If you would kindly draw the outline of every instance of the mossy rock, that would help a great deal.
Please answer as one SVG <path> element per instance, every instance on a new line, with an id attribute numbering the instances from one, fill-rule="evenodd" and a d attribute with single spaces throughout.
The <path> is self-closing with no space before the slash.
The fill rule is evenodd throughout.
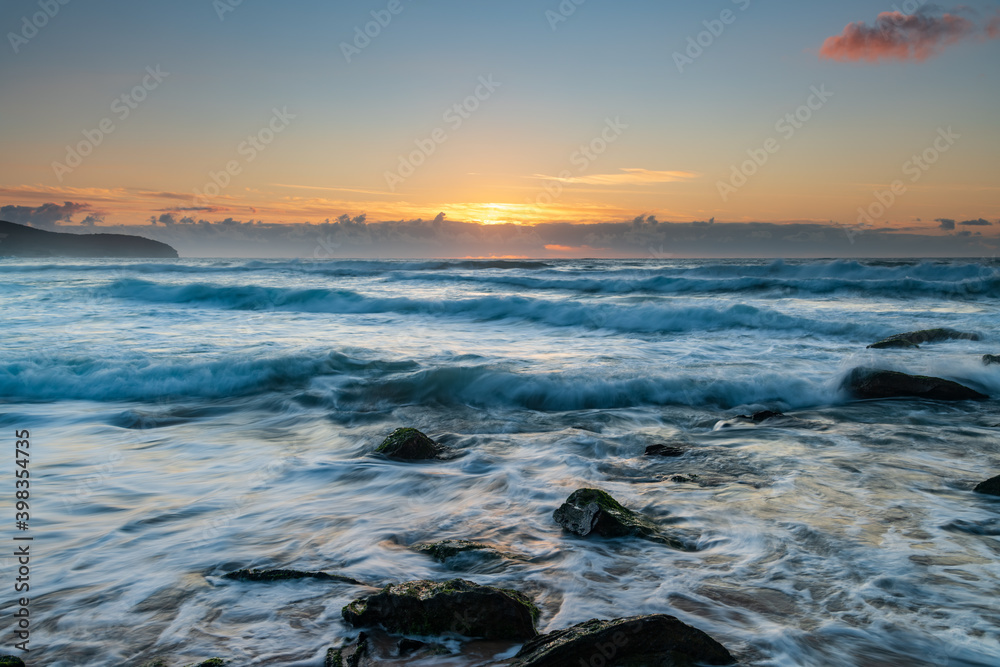
<path id="1" fill-rule="evenodd" d="M 243 569 L 222 575 L 224 578 L 238 581 L 261 582 L 272 582 L 297 580 L 309 578 L 361 586 L 366 585 L 349 577 L 334 575 L 323 572 L 310 572 L 285 569 Z"/>
<path id="2" fill-rule="evenodd" d="M 374 452 L 390 458 L 402 460 L 429 460 L 441 458 L 446 450 L 430 438 L 415 428 L 399 428 L 389 435 Z"/>
<path id="3" fill-rule="evenodd" d="M 360 633 L 357 642 L 336 649 L 332 648 L 328 649 L 325 659 L 324 667 L 368 667 L 374 664 L 370 655 L 368 638 L 365 633 Z"/>
<path id="4" fill-rule="evenodd" d="M 977 334 L 962 332 L 951 329 L 937 328 L 904 333 L 891 336 L 868 346 L 869 349 L 903 348 L 918 348 L 920 344 L 940 342 L 948 340 L 968 340 L 977 341 L 982 338 Z"/>
<path id="5" fill-rule="evenodd" d="M 704 632 L 685 624 L 673 616 L 661 615 L 649 615 L 605 621 L 596 619 L 537 637 L 524 645 L 509 667 L 574 667 L 598 664 L 619 667 L 692 667 L 696 665 L 733 665 L 736 661 L 726 648 Z"/>
<path id="6" fill-rule="evenodd" d="M 483 586 L 462 579 L 455 579 L 443 582 L 421 580 L 386 586 L 377 594 L 355 600 L 343 608 L 342 614 L 346 622 L 355 627 L 368 627 L 379 626 L 391 633 L 431 636 L 452 633 L 463 636 L 499 640 L 526 640 L 538 635 L 534 627 L 540 612 L 529 597 L 515 590 Z"/>
<path id="7" fill-rule="evenodd" d="M 1000 476 L 997 476 L 981 483 L 975 487 L 974 491 L 978 493 L 997 496 L 1000 496 Z"/>
<path id="8" fill-rule="evenodd" d="M 461 554 L 475 553 L 486 559 L 500 559 L 504 558 L 517 559 L 521 557 L 516 554 L 502 551 L 490 545 L 466 540 L 445 540 L 440 542 L 417 545 L 415 549 L 419 552 L 429 556 L 442 563 Z"/>
<path id="9" fill-rule="evenodd" d="M 0 667 L 25 667 L 25 664 L 21 658 L 15 656 L 5 655 L 0 655 Z"/>
<path id="10" fill-rule="evenodd" d="M 652 523 L 639 514 L 624 507 L 609 494 L 601 490 L 585 488 L 574 491 L 562 506 L 555 510 L 553 517 L 566 530 L 580 536 L 595 534 L 605 537 L 616 537 L 635 536 L 648 537 L 655 534 L 656 530 Z"/>

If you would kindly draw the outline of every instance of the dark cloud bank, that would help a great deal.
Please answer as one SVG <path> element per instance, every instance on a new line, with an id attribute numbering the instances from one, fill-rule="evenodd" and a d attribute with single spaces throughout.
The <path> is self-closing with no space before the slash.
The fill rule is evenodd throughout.
<path id="1" fill-rule="evenodd" d="M 98 215 L 86 205 L 67 202 L 62 206 L 47 204 L 36 208 L 7 206 L 0 208 L 0 219 L 61 231 L 121 233 L 140 235 L 173 245 L 183 257 L 422 258 L 513 256 L 538 257 L 572 256 L 661 258 L 683 257 L 993 257 L 1000 253 L 1000 238 L 989 234 L 992 223 L 984 219 L 959 222 L 943 218 L 938 220 L 946 235 L 841 226 L 834 223 L 788 223 L 660 222 L 651 216 L 630 221 L 592 224 L 546 223 L 533 226 L 505 225 L 488 226 L 447 220 L 442 214 L 431 220 L 368 222 L 364 215 L 310 224 L 277 224 L 229 219 L 214 221 L 164 214 L 136 226 L 92 226 Z M 87 215 L 80 225 L 67 224 L 74 214 Z"/>

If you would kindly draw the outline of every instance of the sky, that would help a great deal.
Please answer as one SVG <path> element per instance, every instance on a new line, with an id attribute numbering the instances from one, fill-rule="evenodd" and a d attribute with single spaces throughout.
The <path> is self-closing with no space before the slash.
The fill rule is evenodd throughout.
<path id="1" fill-rule="evenodd" d="M 1000 232 L 1000 1 L 945 6 L 924 2 L 714 0 L 700 3 L 588 0 L 370 0 L 342 4 L 312 0 L 175 0 L 171 3 L 64 0 L 7 0 L 0 8 L 0 87 L 3 91 L 0 218 L 50 229 L 131 231 L 175 242 L 184 254 L 443 256 L 770 256 L 956 255 L 997 256 Z"/>

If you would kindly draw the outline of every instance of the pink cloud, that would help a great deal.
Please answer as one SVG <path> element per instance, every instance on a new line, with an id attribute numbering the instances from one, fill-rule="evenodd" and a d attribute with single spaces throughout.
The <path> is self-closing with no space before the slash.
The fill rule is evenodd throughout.
<path id="1" fill-rule="evenodd" d="M 979 36 L 991 39 L 1000 36 L 1000 18 L 994 17 L 982 31 L 970 20 L 952 13 L 936 16 L 920 11 L 910 16 L 897 11 L 879 13 L 874 24 L 870 26 L 864 22 L 856 22 L 847 25 L 841 34 L 827 38 L 819 52 L 821 58 L 842 61 L 860 61 L 877 62 L 881 60 L 910 60 L 923 61 L 938 54 L 945 48 L 965 39 Z"/>

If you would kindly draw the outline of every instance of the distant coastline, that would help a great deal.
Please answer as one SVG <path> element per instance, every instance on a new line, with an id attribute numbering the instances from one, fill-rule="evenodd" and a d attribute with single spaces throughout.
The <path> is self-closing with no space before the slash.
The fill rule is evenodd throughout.
<path id="1" fill-rule="evenodd" d="M 143 237 L 118 234 L 79 234 L 52 232 L 0 220 L 0 257 L 33 258 L 61 257 L 90 258 L 110 257 L 115 258 L 179 258 L 178 252 L 170 245 Z"/>

